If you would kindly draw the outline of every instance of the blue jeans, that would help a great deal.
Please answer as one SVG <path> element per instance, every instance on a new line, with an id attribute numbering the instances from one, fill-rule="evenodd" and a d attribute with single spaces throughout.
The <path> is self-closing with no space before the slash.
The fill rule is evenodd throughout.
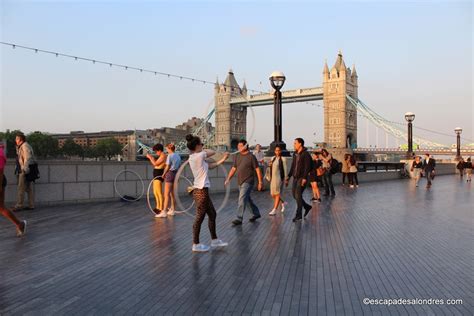
<path id="1" fill-rule="evenodd" d="M 258 208 L 252 200 L 250 196 L 253 188 L 253 183 L 249 183 L 245 182 L 239 186 L 239 196 L 238 203 L 237 218 L 241 220 L 243 220 L 243 216 L 246 209 L 249 206 L 254 216 L 260 216 L 260 213 Z"/>

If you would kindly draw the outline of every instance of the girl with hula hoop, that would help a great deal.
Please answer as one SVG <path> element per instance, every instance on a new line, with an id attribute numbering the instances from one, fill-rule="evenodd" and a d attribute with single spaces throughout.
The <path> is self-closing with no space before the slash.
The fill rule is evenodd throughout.
<path id="1" fill-rule="evenodd" d="M 225 153 L 222 159 L 209 165 L 206 159 L 216 154 L 213 150 L 203 149 L 203 145 L 199 137 L 190 134 L 186 136 L 187 146 L 191 153 L 189 157 L 189 164 L 194 177 L 193 190 L 193 198 L 196 204 L 196 214 L 193 226 L 193 241 L 192 252 L 207 252 L 211 248 L 224 247 L 229 244 L 217 238 L 216 229 L 216 211 L 209 195 L 209 190 L 210 184 L 208 172 L 209 168 L 214 168 L 223 163 L 227 160 L 229 153 Z M 210 246 L 200 243 L 199 239 L 201 226 L 207 213 L 208 216 L 209 228 L 212 240 Z"/>
<path id="2" fill-rule="evenodd" d="M 156 203 L 156 207 L 152 210 L 157 214 L 161 214 L 160 213 L 163 209 L 163 205 L 164 201 L 162 183 L 164 181 L 163 176 L 164 171 L 166 163 L 167 156 L 164 152 L 164 148 L 162 144 L 156 144 L 152 149 L 158 157 L 156 160 L 149 152 L 146 156 L 150 161 L 154 168 L 153 171 L 153 191 Z"/>
<path id="3" fill-rule="evenodd" d="M 171 143 L 166 146 L 168 154 L 166 161 L 166 165 L 163 173 L 163 177 L 165 182 L 164 195 L 164 202 L 163 209 L 161 213 L 156 215 L 155 217 L 160 218 L 166 218 L 168 215 L 173 216 L 175 215 L 175 198 L 173 186 L 174 184 L 176 174 L 181 164 L 181 159 L 179 154 L 175 152 L 175 145 Z M 170 208 L 167 207 L 171 204 Z"/>

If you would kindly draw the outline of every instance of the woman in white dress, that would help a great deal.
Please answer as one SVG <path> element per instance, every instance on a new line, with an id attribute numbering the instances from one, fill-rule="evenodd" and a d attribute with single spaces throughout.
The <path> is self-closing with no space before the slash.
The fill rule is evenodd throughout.
<path id="1" fill-rule="evenodd" d="M 269 179 L 270 183 L 270 187 L 271 195 L 274 201 L 273 209 L 270 211 L 269 215 L 276 215 L 278 207 L 281 203 L 281 212 L 284 212 L 286 202 L 282 199 L 283 187 L 285 182 L 288 178 L 287 163 L 286 158 L 281 156 L 281 147 L 277 146 L 275 148 L 275 156 L 271 160 L 269 164 L 270 171 L 269 174 L 271 178 Z"/>

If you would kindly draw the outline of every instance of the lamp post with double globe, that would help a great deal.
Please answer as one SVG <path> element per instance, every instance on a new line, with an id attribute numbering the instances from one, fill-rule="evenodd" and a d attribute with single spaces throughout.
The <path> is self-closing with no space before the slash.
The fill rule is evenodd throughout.
<path id="1" fill-rule="evenodd" d="M 286 78 L 282 72 L 278 71 L 274 71 L 269 78 L 271 85 L 275 91 L 274 92 L 274 141 L 270 145 L 269 149 L 266 153 L 266 156 L 273 156 L 275 148 L 277 145 L 281 148 L 283 156 L 289 156 L 289 153 L 286 149 L 286 145 L 282 139 L 282 96 L 281 89 L 285 82 Z"/>
<path id="2" fill-rule="evenodd" d="M 414 154 L 413 149 L 413 122 L 415 118 L 415 114 L 411 112 L 407 112 L 406 114 L 405 112 L 405 118 L 408 123 L 408 145 L 407 158 L 410 159 L 412 158 Z"/>

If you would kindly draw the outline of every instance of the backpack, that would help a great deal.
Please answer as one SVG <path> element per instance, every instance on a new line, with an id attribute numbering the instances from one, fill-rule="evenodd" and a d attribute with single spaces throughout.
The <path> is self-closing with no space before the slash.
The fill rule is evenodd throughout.
<path id="1" fill-rule="evenodd" d="M 36 182 L 34 181 L 40 178 L 40 174 L 37 162 L 32 164 L 30 164 L 29 167 L 30 171 L 25 176 L 26 181 L 31 182 Z"/>
<path id="2" fill-rule="evenodd" d="M 340 163 L 337 159 L 333 158 L 332 158 L 330 162 L 330 170 L 331 174 L 335 174 L 341 172 L 342 168 L 342 163 Z"/>

